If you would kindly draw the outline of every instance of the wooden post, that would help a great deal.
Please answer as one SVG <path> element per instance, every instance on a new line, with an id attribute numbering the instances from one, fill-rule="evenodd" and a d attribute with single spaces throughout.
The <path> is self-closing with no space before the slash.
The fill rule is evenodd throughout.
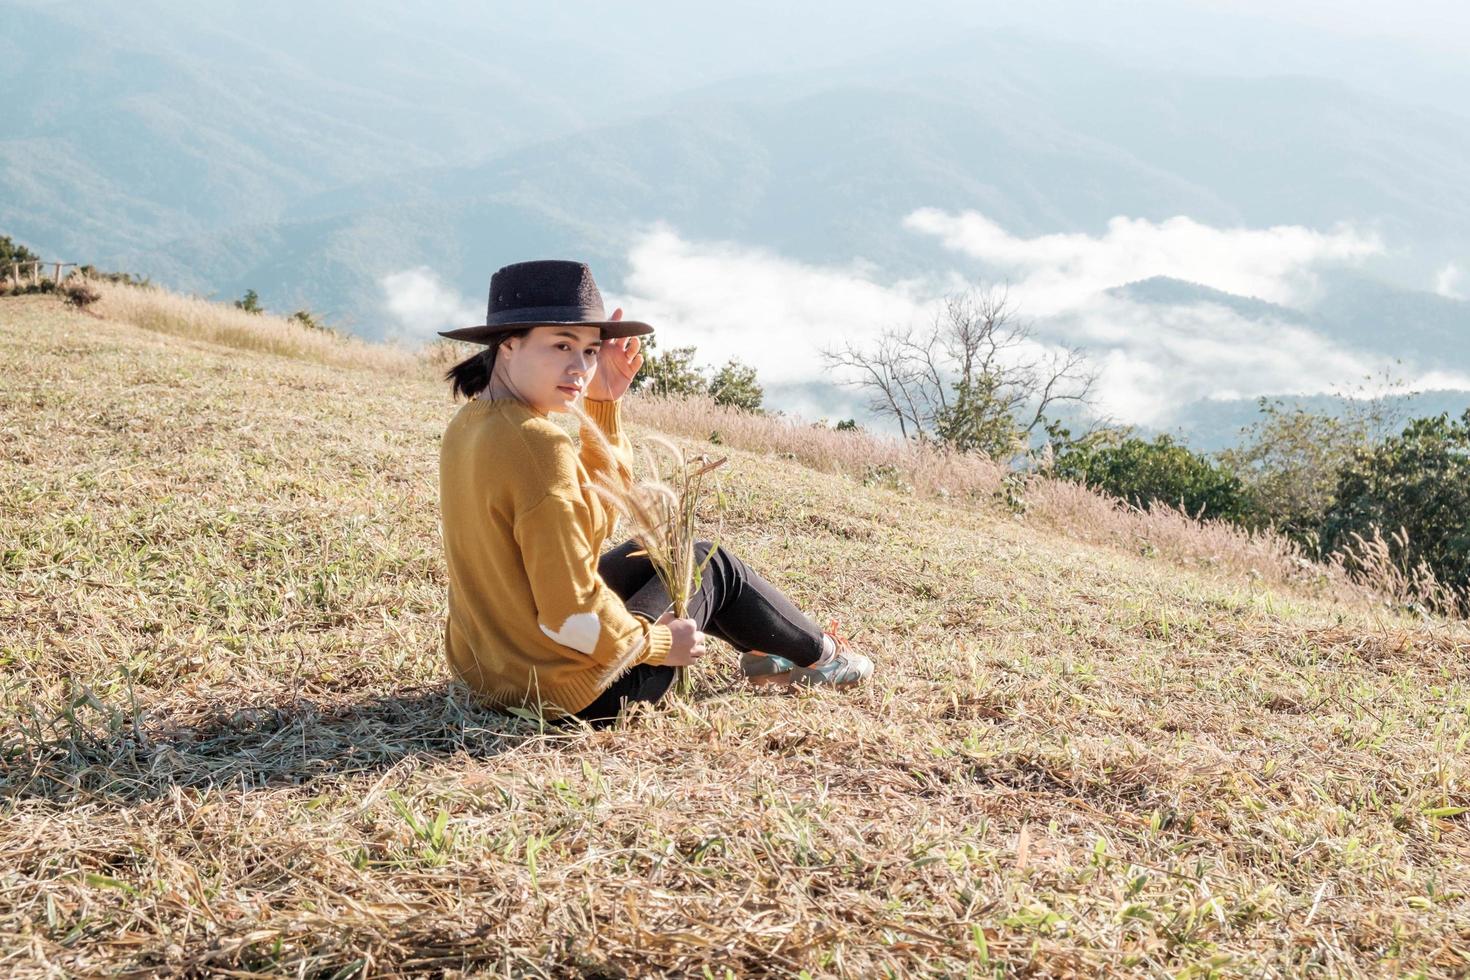
<path id="1" fill-rule="evenodd" d="M 61 279 L 61 273 L 62 263 L 58 261 L 55 263 L 53 281 L 58 285 L 60 285 Z"/>

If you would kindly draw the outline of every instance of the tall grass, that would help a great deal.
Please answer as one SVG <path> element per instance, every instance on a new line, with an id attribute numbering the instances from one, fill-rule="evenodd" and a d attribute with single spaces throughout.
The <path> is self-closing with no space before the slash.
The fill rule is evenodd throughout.
<path id="1" fill-rule="evenodd" d="M 1072 538 L 1197 567 L 1209 567 L 1259 578 L 1272 583 L 1339 588 L 1345 596 L 1361 597 L 1361 586 L 1378 588 L 1371 574 L 1351 579 L 1338 567 L 1312 561 L 1292 540 L 1273 531 L 1249 529 L 1220 520 L 1202 520 L 1165 503 L 1139 508 L 1088 487 L 1039 475 L 1024 477 L 981 455 L 950 452 L 940 447 L 870 433 L 839 431 L 782 417 L 761 415 L 717 405 L 708 397 L 673 398 L 638 396 L 629 399 L 629 417 L 655 429 L 706 440 L 715 437 L 721 445 L 793 459 L 820 471 L 847 475 L 860 481 L 983 507 L 1019 507 L 1028 521 L 1042 524 Z"/>
<path id="2" fill-rule="evenodd" d="M 260 351 L 342 367 L 366 368 L 396 375 L 428 375 L 430 366 L 427 356 L 398 347 L 312 329 L 289 319 L 265 313 L 256 314 L 198 297 L 180 295 L 157 287 L 113 283 L 98 279 L 91 283 L 101 297 L 92 307 L 99 316 L 167 334 L 211 342 L 247 350 Z"/>
<path id="3" fill-rule="evenodd" d="M 1462 618 L 1470 618 L 1470 592 L 1440 580 L 1424 561 L 1411 565 L 1406 556 L 1412 553 L 1407 529 L 1401 528 L 1385 539 L 1378 527 L 1373 526 L 1368 537 L 1352 531 L 1352 542 L 1331 556 L 1330 564 L 1333 569 L 1352 581 L 1399 604 Z"/>
<path id="4" fill-rule="evenodd" d="M 1132 553 L 1248 574 L 1279 585 L 1317 581 L 1329 570 L 1311 561 L 1295 542 L 1271 530 L 1253 530 L 1219 519 L 1199 519 L 1179 507 L 1156 501 L 1143 508 L 1076 483 L 1046 478 L 1031 479 L 1024 492 L 1025 516 L 1082 541 L 1115 546 Z"/>
<path id="5" fill-rule="evenodd" d="M 844 474 L 869 483 L 898 482 L 922 494 L 983 498 L 1001 489 L 1006 473 L 1005 468 L 983 456 L 949 452 L 933 445 L 922 445 L 867 432 L 837 430 L 791 418 L 759 415 L 715 403 L 708 395 L 683 398 L 638 395 L 628 399 L 629 419 L 663 432 L 716 442 L 746 450 L 790 458 L 823 472 Z"/>

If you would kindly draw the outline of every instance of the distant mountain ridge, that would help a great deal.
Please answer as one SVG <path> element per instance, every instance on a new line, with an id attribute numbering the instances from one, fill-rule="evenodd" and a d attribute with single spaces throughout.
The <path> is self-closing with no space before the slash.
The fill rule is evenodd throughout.
<path id="1" fill-rule="evenodd" d="M 1108 294 L 1141 303 L 1176 307 L 1207 303 L 1222 306 L 1247 319 L 1268 320 L 1310 328 L 1346 346 L 1435 367 L 1470 372 L 1470 301 L 1405 289 L 1357 272 L 1333 269 L 1322 272 L 1322 295 L 1304 310 L 1220 291 L 1201 284 L 1160 276 L 1109 289 Z"/>
<path id="2" fill-rule="evenodd" d="M 1322 231 L 1344 221 L 1381 237 L 1387 251 L 1360 270 L 1322 270 L 1322 296 L 1301 310 L 1160 277 L 1116 287 L 1111 294 L 1144 305 L 1217 304 L 1244 318 L 1301 325 L 1348 347 L 1470 373 L 1470 304 L 1415 288 L 1451 259 L 1470 264 L 1470 133 L 1459 118 L 1401 105 L 1330 80 L 1304 77 L 1234 77 L 1152 68 L 1010 30 L 984 30 L 804 69 L 773 71 L 769 59 L 739 75 L 702 81 L 697 50 L 676 49 L 665 67 L 603 37 L 581 37 L 563 48 L 500 50 L 416 29 L 416 15 L 385 1 L 307 6 L 279 33 L 241 3 L 197 10 L 172 0 L 142 0 L 136 6 L 12 3 L 0 32 L 0 79 L 13 96 L 0 120 L 0 229 L 47 255 L 143 273 L 174 288 L 230 300 L 253 288 L 271 310 L 310 309 L 370 339 L 393 331 L 383 277 L 424 266 L 476 308 L 494 267 L 534 255 L 575 255 L 593 263 L 610 292 L 627 276 L 632 236 L 660 220 L 691 242 L 725 241 L 817 267 L 864 262 L 885 280 L 981 271 L 933 237 L 903 230 L 902 218 L 917 207 L 979 211 L 1019 238 L 1058 232 L 1099 234 L 1116 214 L 1158 222 L 1180 214 L 1219 229 L 1294 224 Z M 776 388 L 797 403 L 842 412 L 854 403 L 819 380 Z M 504 11 L 504 37 L 545 35 L 542 13 Z M 630 12 L 626 31 L 658 30 L 659 14 Z"/>
<path id="3" fill-rule="evenodd" d="M 1470 247 L 1470 132 L 1325 80 L 1196 78 L 1132 68 L 1071 46 L 990 31 L 835 68 L 732 79 L 641 102 L 642 114 L 591 125 L 551 96 L 487 76 L 464 87 L 493 105 L 506 149 L 463 164 L 442 141 L 417 139 L 410 111 L 367 126 L 374 100 L 394 101 L 357 73 L 357 89 L 331 84 L 302 54 L 277 54 L 273 72 L 203 77 L 199 54 L 115 53 L 82 23 L 21 7 L 22 47 L 56 54 L 10 70 L 12 80 L 29 70 L 71 110 L 0 123 L 0 223 L 35 247 L 146 272 L 177 287 L 228 297 L 253 287 L 274 308 L 310 306 L 376 337 L 386 329 L 381 277 L 424 264 L 465 295 L 479 294 L 489 270 L 507 261 L 554 249 L 584 256 L 617 280 L 626 269 L 628 235 L 634 228 L 662 218 L 687 237 L 743 241 L 804 262 L 845 262 L 861 257 L 896 277 L 955 264 L 937 244 L 901 229 L 902 216 L 918 206 L 979 210 L 1016 235 L 1098 229 L 1115 214 L 1159 220 L 1181 213 L 1217 226 L 1358 221 L 1389 233 L 1408 263 Z M 40 159 L 61 178 L 45 189 L 25 176 L 26 162 Z M 422 112 L 452 120 L 456 108 L 422 106 Z M 495 142 L 484 132 L 458 155 Z M 89 79 L 90 88 L 67 91 L 72 78 Z M 219 43 L 196 31 L 190 44 Z"/>

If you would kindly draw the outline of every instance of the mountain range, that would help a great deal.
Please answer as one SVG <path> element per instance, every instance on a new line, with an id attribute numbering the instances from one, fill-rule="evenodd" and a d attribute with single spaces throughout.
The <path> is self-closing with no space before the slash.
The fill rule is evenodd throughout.
<path id="1" fill-rule="evenodd" d="M 902 224 L 916 208 L 980 212 L 1015 236 L 1098 232 L 1116 215 L 1159 222 L 1180 214 L 1216 228 L 1351 226 L 1378 237 L 1384 248 L 1361 268 L 1325 270 L 1310 310 L 1159 278 L 1118 288 L 1132 302 L 1156 305 L 1222 303 L 1242 315 L 1297 323 L 1346 345 L 1466 370 L 1467 303 L 1431 290 L 1435 271 L 1470 258 L 1470 119 L 1315 77 L 1206 74 L 1121 61 L 1084 46 L 1011 29 L 988 29 L 802 68 L 703 77 L 697 52 L 677 48 L 663 63 L 598 39 L 477 51 L 388 3 L 365 4 L 350 18 L 341 5 L 266 8 L 279 23 L 230 4 L 204 18 L 163 0 L 132 7 L 18 3 L 6 7 L 0 37 L 0 83 L 10 95 L 0 125 L 0 229 L 48 256 L 137 272 L 177 288 L 226 299 L 254 288 L 269 309 L 308 308 L 368 338 L 396 334 L 383 280 L 406 269 L 426 268 L 474 308 L 496 266 L 536 255 L 578 255 L 615 289 L 630 270 L 629 242 L 657 222 L 690 241 L 747 243 L 793 263 L 862 264 L 886 283 L 949 269 L 968 276 L 985 269 Z M 540 38 L 552 30 L 536 13 L 500 12 L 505 36 Z"/>

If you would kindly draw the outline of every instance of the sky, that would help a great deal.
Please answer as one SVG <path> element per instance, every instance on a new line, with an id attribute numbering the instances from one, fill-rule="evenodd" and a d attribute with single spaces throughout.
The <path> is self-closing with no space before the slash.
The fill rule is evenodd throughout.
<path id="1" fill-rule="evenodd" d="M 1182 5 L 1199 9 L 1260 18 L 1265 21 L 1297 25 L 1321 31 L 1370 38 L 1390 37 L 1421 45 L 1427 49 L 1462 56 L 1470 49 L 1470 6 L 1459 0 L 1417 0 L 1390 4 L 1365 0 L 1294 0 L 1284 3 L 1277 0 L 1214 0 Z"/>

